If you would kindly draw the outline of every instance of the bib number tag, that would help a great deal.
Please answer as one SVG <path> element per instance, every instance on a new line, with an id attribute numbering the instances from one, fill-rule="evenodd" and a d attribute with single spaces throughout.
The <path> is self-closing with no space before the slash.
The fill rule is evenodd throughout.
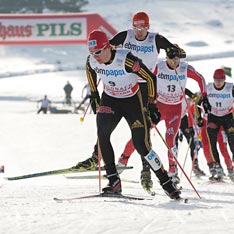
<path id="1" fill-rule="evenodd" d="M 153 169 L 153 170 L 157 171 L 158 170 L 162 167 L 162 164 L 160 159 L 158 155 L 152 150 L 148 153 L 149 154 L 145 156 L 145 158 L 149 163 Z"/>

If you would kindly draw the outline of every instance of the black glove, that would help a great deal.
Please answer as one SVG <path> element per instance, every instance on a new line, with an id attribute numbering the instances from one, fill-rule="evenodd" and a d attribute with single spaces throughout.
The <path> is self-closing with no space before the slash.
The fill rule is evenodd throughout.
<path id="1" fill-rule="evenodd" d="M 178 135 L 178 139 L 181 143 L 183 140 L 183 133 L 180 131 L 179 131 Z"/>
<path id="2" fill-rule="evenodd" d="M 186 57 L 186 53 L 185 52 L 182 48 L 170 47 L 166 49 L 166 53 L 169 58 L 172 59 L 176 57 L 180 58 L 184 58 Z"/>
<path id="3" fill-rule="evenodd" d="M 197 103 L 200 99 L 200 97 L 198 95 L 194 94 L 192 94 L 191 97 L 192 101 Z"/>
<path id="4" fill-rule="evenodd" d="M 93 112 L 95 115 L 98 107 L 99 107 L 100 103 L 100 97 L 98 92 L 92 92 L 90 97 L 90 101 L 91 107 L 93 111 Z"/>
<path id="5" fill-rule="evenodd" d="M 186 58 L 186 51 L 185 53 L 184 49 L 180 48 L 178 50 L 179 58 Z"/>
<path id="6" fill-rule="evenodd" d="M 153 124 L 157 125 L 160 121 L 161 115 L 156 105 L 157 104 L 151 103 L 149 103 L 148 106 L 149 115 L 151 119 Z"/>
<path id="7" fill-rule="evenodd" d="M 186 128 L 185 130 L 186 134 L 190 137 L 188 138 L 193 138 L 195 134 L 193 127 L 188 127 L 190 128 Z"/>
<path id="8" fill-rule="evenodd" d="M 208 100 L 207 96 L 205 96 L 205 98 L 204 96 L 202 100 L 203 106 L 205 113 L 209 113 L 211 110 L 211 106 Z"/>
<path id="9" fill-rule="evenodd" d="M 203 127 L 204 125 L 204 123 L 202 117 L 198 117 L 197 120 L 197 124 L 199 127 Z"/>

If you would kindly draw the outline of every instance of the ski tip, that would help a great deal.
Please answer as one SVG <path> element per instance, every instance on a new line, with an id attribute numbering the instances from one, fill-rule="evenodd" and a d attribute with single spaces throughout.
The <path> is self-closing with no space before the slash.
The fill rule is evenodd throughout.
<path id="1" fill-rule="evenodd" d="M 62 203 L 62 200 L 58 198 L 54 197 L 53 200 L 59 203 Z"/>
<path id="2" fill-rule="evenodd" d="M 8 177 L 3 177 L 4 180 L 12 180 Z"/>
<path id="3" fill-rule="evenodd" d="M 154 197 L 156 195 L 155 191 L 151 191 L 150 195 Z"/>
<path id="4" fill-rule="evenodd" d="M 154 191 L 149 191 L 149 193 L 151 196 L 155 196 L 156 194 L 156 192 Z"/>
<path id="5" fill-rule="evenodd" d="M 188 203 L 188 198 L 185 198 L 184 201 L 184 203 Z"/>
<path id="6" fill-rule="evenodd" d="M 183 198 L 179 197 L 181 198 L 176 199 L 176 201 L 179 201 L 186 204 L 188 203 L 188 198 Z"/>
<path id="7" fill-rule="evenodd" d="M 119 169 L 133 169 L 133 166 L 124 166 L 116 165 L 116 168 Z"/>
<path id="8" fill-rule="evenodd" d="M 179 197 L 173 200 L 184 203 L 188 203 L 189 199 L 188 201 L 188 198 L 183 198 L 179 196 Z"/>

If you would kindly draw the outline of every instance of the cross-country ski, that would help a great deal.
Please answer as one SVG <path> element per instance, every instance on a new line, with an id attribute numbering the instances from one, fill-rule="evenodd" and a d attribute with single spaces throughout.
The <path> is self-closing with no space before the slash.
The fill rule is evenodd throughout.
<path id="1" fill-rule="evenodd" d="M 100 193 L 98 194 L 86 195 L 78 197 L 66 198 L 53 198 L 54 200 L 58 202 L 67 201 L 81 200 L 85 199 L 102 198 L 120 199 L 127 200 L 152 200 L 152 198 L 148 197 L 140 197 L 132 195 L 116 194 Z"/>
<path id="2" fill-rule="evenodd" d="M 69 168 L 55 170 L 40 172 L 30 174 L 20 175 L 21 176 L 4 177 L 4 179 L 9 180 L 17 180 L 33 178 L 37 177 L 53 175 L 68 174 L 72 173 L 76 173 L 92 171 L 98 171 L 98 169 L 96 166 L 95 168 L 90 170 L 84 169 L 80 169 L 72 168 L 73 167 Z M 132 169 L 134 168 L 131 166 L 126 166 L 124 167 L 117 167 L 117 169 L 121 171 L 121 172 L 125 170 Z M 102 166 L 100 170 L 102 171 L 106 170 Z"/>

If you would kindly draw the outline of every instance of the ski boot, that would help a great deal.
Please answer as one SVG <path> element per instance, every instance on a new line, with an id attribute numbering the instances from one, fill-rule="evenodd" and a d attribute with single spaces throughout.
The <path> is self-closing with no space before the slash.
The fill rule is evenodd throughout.
<path id="1" fill-rule="evenodd" d="M 227 169 L 228 171 L 228 176 L 233 183 L 234 181 L 234 171 L 232 167 L 231 169 Z"/>
<path id="2" fill-rule="evenodd" d="M 219 163 L 217 163 L 215 167 L 216 172 L 216 176 L 215 179 L 218 180 L 222 180 L 224 175 L 223 169 Z"/>
<path id="3" fill-rule="evenodd" d="M 213 163 L 208 163 L 209 170 L 211 177 L 210 175 L 209 180 L 213 180 L 216 174 L 215 167 L 215 163 L 211 162 Z"/>
<path id="4" fill-rule="evenodd" d="M 224 175 L 223 170 L 223 169 L 219 163 L 217 163 L 213 165 L 212 176 L 208 179 L 213 180 L 222 181 Z"/>
<path id="5" fill-rule="evenodd" d="M 151 174 L 150 170 L 142 170 L 141 172 L 141 176 L 140 178 L 141 184 L 143 188 L 144 189 L 148 192 L 150 192 L 153 187 L 153 181 L 151 179 Z"/>
<path id="6" fill-rule="evenodd" d="M 144 190 L 148 191 L 146 192 L 151 192 L 151 190 L 153 187 L 153 182 L 151 178 L 151 174 L 150 167 L 143 157 L 142 160 L 143 168 L 141 172 L 141 176 L 140 178 L 141 184 Z"/>
<path id="7" fill-rule="evenodd" d="M 127 165 L 129 158 L 130 157 L 123 155 L 125 154 L 122 154 L 119 159 L 118 162 L 117 166 L 122 167 L 128 166 Z"/>
<path id="8" fill-rule="evenodd" d="M 162 187 L 165 192 L 171 199 L 175 199 L 176 200 L 180 199 L 180 197 L 181 191 L 177 189 L 176 185 L 172 182 L 171 178 L 169 178 L 166 182 L 162 183 L 160 183 Z"/>
<path id="9" fill-rule="evenodd" d="M 75 169 L 88 170 L 95 170 L 96 166 L 97 167 L 98 160 L 98 156 L 94 151 L 92 155 L 90 158 L 89 158 L 81 162 L 77 163 L 77 165 L 71 168 Z"/>
<path id="10" fill-rule="evenodd" d="M 200 176 L 204 176 L 207 175 L 203 172 L 205 171 L 202 171 L 199 167 L 198 162 L 199 161 L 195 160 L 193 170 L 193 174 L 194 172 L 195 176 L 200 177 Z"/>
<path id="11" fill-rule="evenodd" d="M 116 174 L 114 175 L 107 176 L 107 177 L 109 181 L 109 182 L 106 187 L 105 186 L 102 190 L 103 193 L 114 194 L 121 194 L 122 190 L 121 185 L 121 181 L 118 175 Z"/>
<path id="12" fill-rule="evenodd" d="M 176 185 L 178 185 L 180 182 L 180 178 L 178 176 L 178 171 L 176 165 L 169 165 L 169 170 L 168 175 L 170 179 L 171 177 L 172 182 Z"/>

